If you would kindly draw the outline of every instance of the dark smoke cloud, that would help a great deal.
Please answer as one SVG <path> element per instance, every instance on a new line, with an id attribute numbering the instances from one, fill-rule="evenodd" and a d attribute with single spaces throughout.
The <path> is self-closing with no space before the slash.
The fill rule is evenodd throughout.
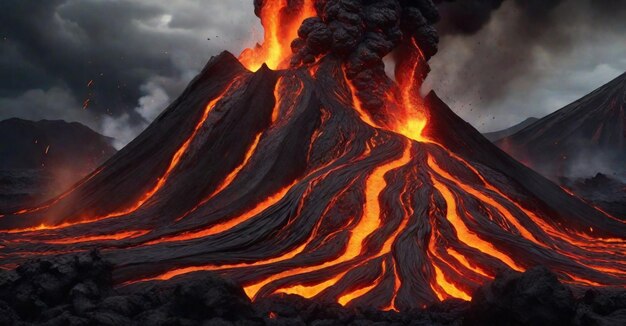
<path id="1" fill-rule="evenodd" d="M 504 0 L 443 0 L 438 2 L 440 14 L 443 18 L 437 28 L 441 34 L 473 34 L 481 29 L 491 18 L 493 11 L 499 8 Z"/>
<path id="2" fill-rule="evenodd" d="M 433 25 L 440 18 L 432 0 L 403 1 L 393 0 L 372 1 L 364 0 L 317 0 L 315 4 L 318 16 L 305 20 L 299 30 L 299 37 L 291 44 L 295 54 L 292 63 L 296 65 L 314 62 L 318 56 L 332 54 L 344 59 L 347 77 L 354 83 L 364 108 L 375 113 L 384 104 L 382 100 L 388 83 L 383 58 L 402 45 L 415 40 L 427 59 L 437 52 L 438 35 Z M 402 56 L 396 56 L 401 60 Z"/>
<path id="3" fill-rule="evenodd" d="M 459 0 L 440 4 L 442 20 L 437 26 L 442 36 L 440 47 L 442 51 L 431 60 L 432 71 L 427 81 L 427 87 L 432 87 L 467 120 L 485 131 L 508 127 L 530 116 L 542 116 L 586 94 L 626 70 L 624 59 L 626 27 L 626 1 L 618 0 L 597 1 L 593 0 L 519 0 L 497 1 Z M 472 8 L 465 12 L 462 8 Z"/>
<path id="4" fill-rule="evenodd" d="M 237 54 L 242 48 L 262 39 L 263 33 L 253 11 L 253 0 L 206 1 L 136 0 L 103 1 L 99 0 L 1 0 L 0 8 L 0 120 L 14 116 L 36 120 L 44 118 L 80 121 L 110 136 L 121 138 L 120 145 L 131 139 L 161 110 L 178 95 L 189 79 L 198 72 L 209 57 L 225 49 Z M 507 0 L 497 7 L 499 1 L 459 0 L 452 2 L 434 1 L 441 9 L 442 20 L 436 26 L 442 36 L 438 54 L 430 60 L 432 70 L 427 81 L 464 119 L 485 130 L 506 127 L 533 115 L 542 116 L 583 95 L 626 70 L 624 42 L 626 27 L 625 0 L 563 0 L 549 10 L 536 10 L 545 6 L 543 0 L 525 1 Z M 454 5 L 459 6 L 455 14 L 475 12 L 465 20 L 449 18 Z M 93 92 L 91 106 L 84 111 L 81 104 Z M 86 85 L 91 78 L 96 83 L 90 89 Z M 412 1 L 400 1 L 401 6 Z M 288 0 L 293 3 L 303 0 Z"/>
<path id="5" fill-rule="evenodd" d="M 246 43 L 251 26 L 238 24 L 253 18 L 252 7 L 249 0 L 201 2 L 194 1 L 176 2 L 165 0 L 120 0 L 112 1 L 90 0 L 1 0 L 0 5 L 0 107 L 0 119 L 16 116 L 29 119 L 62 119 L 82 122 L 99 131 L 119 139 L 122 146 L 146 126 L 181 90 L 211 56 L 227 48 L 237 54 Z M 88 99 L 90 105 L 83 110 L 83 102 Z M 246 7 L 245 11 L 237 11 L 236 7 Z M 86 86 L 92 80 L 92 86 Z"/>
<path id="6" fill-rule="evenodd" d="M 490 21 L 493 14 L 506 0 L 439 0 L 438 5 L 441 17 L 443 18 L 437 27 L 441 35 L 455 34 L 470 35 L 480 31 Z M 523 13 L 533 22 L 538 22 L 546 18 L 546 16 L 564 0 L 508 0 L 514 2 Z"/>

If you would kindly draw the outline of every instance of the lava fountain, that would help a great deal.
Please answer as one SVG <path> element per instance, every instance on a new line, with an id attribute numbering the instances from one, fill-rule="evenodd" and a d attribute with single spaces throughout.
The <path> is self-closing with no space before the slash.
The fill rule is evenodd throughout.
<path id="1" fill-rule="evenodd" d="M 251 299 L 285 293 L 352 306 L 364 306 L 387 310 L 407 310 L 450 298 L 470 300 L 472 291 L 504 269 L 523 270 L 541 264 L 555 271 L 562 280 L 578 287 L 626 285 L 626 225 L 572 196 L 503 153 L 452 112 L 433 92 L 424 97 L 418 92 L 437 42 L 430 24 L 437 20 L 427 0 L 408 5 L 401 1 L 355 2 L 287 1 L 254 1 L 266 33 L 264 43 L 235 57 L 227 52 L 213 58 L 188 87 L 143 133 L 101 167 L 64 194 L 40 206 L 6 214 L 0 220 L 2 266 L 9 267 L 33 257 L 97 249 L 115 265 L 114 280 L 121 286 L 165 281 L 181 275 L 220 274 L 240 282 Z M 396 83 L 385 76 L 381 58 L 393 51 L 397 60 Z"/>

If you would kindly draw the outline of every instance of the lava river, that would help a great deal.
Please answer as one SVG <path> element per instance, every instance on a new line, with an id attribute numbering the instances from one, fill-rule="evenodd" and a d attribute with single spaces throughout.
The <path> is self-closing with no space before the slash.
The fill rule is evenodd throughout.
<path id="1" fill-rule="evenodd" d="M 297 15 L 265 18 L 266 44 L 243 52 L 239 60 L 227 52 L 213 58 L 182 94 L 142 134 L 100 168 L 64 194 L 41 206 L 6 214 L 0 218 L 0 260 L 5 269 L 34 257 L 78 252 L 97 248 L 115 265 L 114 280 L 122 287 L 214 272 L 239 282 L 251 298 L 287 293 L 354 306 L 365 306 L 388 310 L 406 310 L 449 298 L 470 299 L 472 291 L 503 269 L 524 270 L 541 263 L 556 272 L 562 280 L 576 286 L 626 286 L 626 224 L 593 208 L 504 154 L 453 113 L 434 93 L 421 97 L 414 76 L 424 58 L 414 42 L 411 72 L 401 77 L 386 99 L 386 119 L 378 119 L 363 108 L 340 60 L 329 54 L 312 65 L 288 68 L 289 52 L 280 41 L 280 26 L 288 26 L 289 35 L 313 10 L 308 1 Z M 269 6 L 267 15 L 278 12 Z"/>

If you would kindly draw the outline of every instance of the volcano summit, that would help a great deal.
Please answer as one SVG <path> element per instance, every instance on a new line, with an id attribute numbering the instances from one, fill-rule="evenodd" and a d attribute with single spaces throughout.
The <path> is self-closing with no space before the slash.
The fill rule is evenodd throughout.
<path id="1" fill-rule="evenodd" d="M 579 200 L 502 152 L 456 115 L 433 93 L 420 98 L 419 90 L 436 37 L 430 24 L 436 20 L 434 4 L 427 1 L 256 1 L 256 8 L 266 30 L 266 43 L 243 53 L 239 60 L 227 52 L 213 58 L 176 101 L 159 116 L 139 137 L 66 193 L 41 206 L 8 213 L 0 219 L 2 264 L 9 267 L 32 257 L 101 248 L 103 256 L 115 265 L 114 280 L 119 285 L 168 280 L 180 275 L 211 270 L 239 282 L 251 299 L 286 293 L 353 306 L 406 310 L 449 298 L 470 299 L 470 293 L 503 269 L 522 271 L 536 265 L 546 265 L 565 282 L 580 286 L 626 286 L 626 225 Z M 398 48 L 397 84 L 380 72 L 381 56 Z M 354 51 L 346 54 L 334 46 L 355 39 Z M 405 25 L 405 18 L 422 16 L 421 25 Z M 296 57 L 284 47 L 295 38 Z M 316 43 L 315 33 L 320 33 L 330 46 Z M 382 26 L 388 26 L 387 33 L 371 34 Z M 279 32 L 283 26 L 293 26 L 289 33 Z M 379 41 L 388 45 L 385 49 L 374 47 Z M 364 30 L 351 28 L 365 21 Z M 374 16 L 381 25 L 369 23 Z"/>

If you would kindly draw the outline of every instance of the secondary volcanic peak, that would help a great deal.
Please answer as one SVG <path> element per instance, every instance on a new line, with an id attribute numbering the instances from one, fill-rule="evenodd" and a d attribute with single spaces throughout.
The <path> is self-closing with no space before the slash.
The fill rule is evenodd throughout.
<path id="1" fill-rule="evenodd" d="M 584 176 L 591 172 L 595 174 L 600 169 L 605 169 L 617 175 L 626 175 L 626 121 L 626 72 L 580 99 L 531 124 L 515 133 L 496 142 L 498 146 L 543 174 L 551 178 Z M 589 166 L 594 166 L 592 170 Z"/>
<path id="2" fill-rule="evenodd" d="M 245 67 L 228 52 L 213 58 L 182 94 L 147 130 L 85 180 L 48 204 L 0 217 L 2 264 L 10 267 L 32 257 L 100 248 L 105 258 L 115 264 L 114 280 L 120 285 L 167 280 L 180 275 L 204 271 L 216 272 L 240 282 L 251 299 L 284 292 L 354 306 L 407 310 L 449 298 L 470 299 L 470 293 L 503 269 L 524 270 L 541 263 L 556 272 L 563 281 L 579 286 L 626 286 L 626 225 L 599 212 L 507 156 L 456 115 L 432 93 L 422 99 L 419 95 L 419 77 L 427 61 L 418 42 L 409 42 L 403 61 L 412 73 L 398 78 L 399 85 L 387 80 L 384 104 L 376 113 L 363 106 L 355 82 L 346 71 L 346 59 L 330 51 L 309 64 L 271 71 L 266 65 Z M 289 62 L 289 56 L 276 62 Z"/>

